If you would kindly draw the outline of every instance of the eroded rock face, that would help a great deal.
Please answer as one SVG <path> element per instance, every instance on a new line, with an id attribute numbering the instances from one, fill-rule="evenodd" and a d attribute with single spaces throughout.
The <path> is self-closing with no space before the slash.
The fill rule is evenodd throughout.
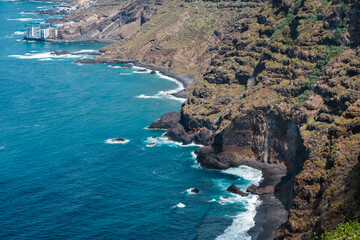
<path id="1" fill-rule="evenodd" d="M 227 188 L 227 191 L 233 193 L 237 194 L 243 197 L 245 197 L 249 195 L 249 194 L 243 192 L 235 185 L 233 184 Z"/>
<path id="2" fill-rule="evenodd" d="M 161 118 L 152 123 L 149 127 L 149 128 L 154 129 L 169 129 L 179 122 L 180 120 L 180 113 L 179 111 L 175 111 L 175 112 L 166 113 L 161 116 Z"/>
<path id="3" fill-rule="evenodd" d="M 248 189 L 256 194 L 266 194 L 288 192 L 287 196 L 281 196 L 281 201 L 289 211 L 289 220 L 283 224 L 274 238 L 279 239 L 311 239 L 314 232 L 321 233 L 335 228 L 340 219 L 340 213 L 352 219 L 360 204 L 356 199 L 360 194 L 359 188 L 354 186 L 360 183 L 359 174 L 360 104 L 360 75 L 356 69 L 359 65 L 360 52 L 354 30 L 358 23 L 353 17 L 359 13 L 359 4 L 351 4 L 340 9 L 341 1 L 335 1 L 321 6 L 314 1 L 308 0 L 297 5 L 292 2 L 279 1 L 273 4 L 262 2 L 264 8 L 244 13 L 242 18 L 234 23 L 233 35 L 225 42 L 211 62 L 210 67 L 201 80 L 197 81 L 188 99 L 183 105 L 179 124 L 170 129 L 169 136 L 184 142 L 197 141 L 195 137 L 203 127 L 212 132 L 212 137 L 205 146 L 196 150 L 197 158 L 202 167 L 213 169 L 226 169 L 244 164 L 256 167 L 259 163 L 280 166 L 286 170 L 287 174 L 275 188 L 267 187 Z"/>

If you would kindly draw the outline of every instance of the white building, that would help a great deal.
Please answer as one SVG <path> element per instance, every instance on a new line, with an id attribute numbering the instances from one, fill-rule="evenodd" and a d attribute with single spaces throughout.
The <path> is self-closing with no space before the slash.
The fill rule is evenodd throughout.
<path id="1" fill-rule="evenodd" d="M 26 33 L 26 37 L 29 38 L 40 38 L 41 36 L 40 24 L 38 23 L 31 23 L 27 25 L 26 29 L 27 29 Z"/>
<path id="2" fill-rule="evenodd" d="M 49 32 L 50 28 L 48 27 L 44 27 L 46 28 L 41 28 L 41 39 L 48 39 L 49 37 Z"/>

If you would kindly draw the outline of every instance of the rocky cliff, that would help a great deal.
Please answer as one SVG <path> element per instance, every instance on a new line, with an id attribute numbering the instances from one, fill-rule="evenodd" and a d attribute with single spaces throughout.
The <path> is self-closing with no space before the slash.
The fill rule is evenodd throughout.
<path id="1" fill-rule="evenodd" d="M 341 215 L 348 219 L 358 217 L 360 206 L 360 100 L 360 1 L 318 0 L 192 1 L 133 0 L 116 2 L 118 7 L 109 7 L 108 17 L 96 20 L 96 27 L 90 27 L 91 31 L 86 30 L 86 25 L 79 25 L 79 34 L 91 33 L 93 37 L 119 39 L 116 43 L 101 50 L 106 53 L 100 58 L 119 58 L 127 60 L 135 59 L 147 64 L 164 67 L 180 72 L 193 74 L 196 80 L 191 88 L 191 94 L 179 112 L 164 116 L 169 138 L 186 143 L 195 141 L 206 146 L 197 150 L 199 163 L 206 168 L 224 169 L 244 164 L 255 166 L 259 163 L 283 168 L 287 173 L 275 187 L 275 194 L 281 192 L 280 200 L 289 212 L 289 218 L 276 233 L 275 239 L 311 239 L 313 234 L 333 229 L 341 220 Z M 92 12 L 102 8 L 99 4 Z M 161 122 L 156 122 L 156 126 L 161 128 Z M 74 15 L 67 20 L 75 19 Z"/>

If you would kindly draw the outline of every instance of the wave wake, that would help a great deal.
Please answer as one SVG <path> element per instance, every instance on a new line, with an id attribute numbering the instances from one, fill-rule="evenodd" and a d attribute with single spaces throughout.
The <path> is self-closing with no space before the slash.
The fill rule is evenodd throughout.
<path id="1" fill-rule="evenodd" d="M 177 84 L 177 88 L 172 90 L 164 91 L 160 91 L 156 94 L 152 95 L 146 94 L 142 94 L 136 97 L 138 98 L 142 98 L 147 99 L 151 98 L 156 99 L 164 99 L 164 98 L 168 99 L 177 100 L 183 102 L 187 99 L 183 98 L 180 98 L 172 95 L 183 90 L 184 90 L 184 86 L 181 82 L 174 78 L 169 77 L 162 74 L 158 71 L 155 71 L 157 76 L 163 79 L 165 79 L 173 82 Z M 152 71 L 148 69 L 145 70 L 147 71 L 141 72 L 135 72 L 138 73 L 149 73 Z M 131 67 L 134 69 L 145 69 L 135 66 Z"/>

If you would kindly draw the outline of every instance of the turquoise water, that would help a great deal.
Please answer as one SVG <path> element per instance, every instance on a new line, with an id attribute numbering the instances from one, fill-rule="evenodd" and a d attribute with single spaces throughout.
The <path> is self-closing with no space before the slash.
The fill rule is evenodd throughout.
<path id="1" fill-rule="evenodd" d="M 101 44 L 53 44 L 21 41 L 26 22 L 45 17 L 21 13 L 52 5 L 48 3 L 10 1 L 0 1 L 0 166 L 0 239 L 216 239 L 248 239 L 246 232 L 253 224 L 252 218 L 255 212 L 256 196 L 243 198 L 227 193 L 226 188 L 234 182 L 244 190 L 249 184 L 258 182 L 261 176 L 258 171 L 246 167 L 221 171 L 202 170 L 195 162 L 192 153 L 198 146 L 183 147 L 161 138 L 150 140 L 153 135 L 160 137 L 165 131 L 152 131 L 144 128 L 160 117 L 162 113 L 179 110 L 182 102 L 157 93 L 178 88 L 178 84 L 159 75 L 137 73 L 135 68 L 112 68 L 106 65 L 80 65 L 73 62 L 80 58 L 90 56 L 51 56 L 47 50 L 65 50 L 70 52 L 101 48 Z M 130 141 L 125 144 L 106 144 L 107 139 L 122 137 Z M 197 195 L 189 194 L 186 190 L 195 187 L 202 191 Z M 155 98 L 138 98 L 145 94 L 155 94 Z M 152 140 L 156 142 L 154 147 L 147 146 Z"/>

